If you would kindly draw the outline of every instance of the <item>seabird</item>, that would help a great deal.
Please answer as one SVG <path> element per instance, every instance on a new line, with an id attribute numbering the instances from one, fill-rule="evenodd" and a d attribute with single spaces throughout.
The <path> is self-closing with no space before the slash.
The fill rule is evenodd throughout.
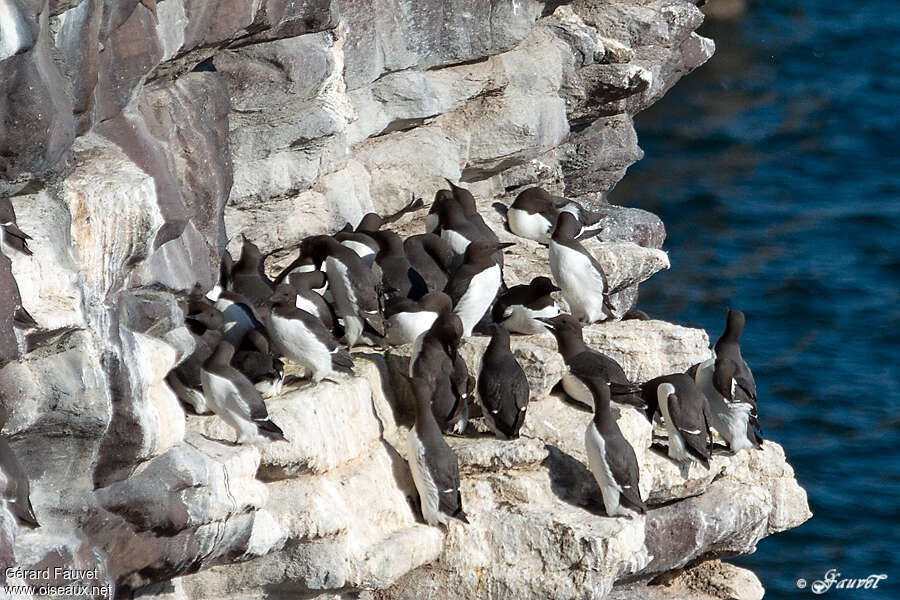
<path id="1" fill-rule="evenodd" d="M 569 314 L 561 314 L 551 319 L 541 318 L 537 319 L 547 325 L 556 338 L 558 349 L 566 364 L 567 370 L 561 381 L 565 393 L 580 403 L 593 407 L 594 394 L 590 390 L 592 380 L 596 383 L 595 387 L 602 383 L 609 384 L 613 400 L 619 403 L 646 408 L 641 396 L 641 387 L 629 381 L 620 364 L 612 358 L 586 345 L 583 339 L 581 324 Z"/>
<path id="2" fill-rule="evenodd" d="M 189 356 L 167 375 L 166 380 L 178 398 L 193 408 L 198 415 L 210 412 L 202 391 L 201 369 L 206 360 L 210 357 L 223 338 L 224 318 L 213 302 L 204 297 L 198 284 L 191 293 L 185 313 L 185 325 L 194 339 L 194 349 Z"/>
<path id="3" fill-rule="evenodd" d="M 512 245 L 511 243 L 493 243 L 481 241 L 470 244 L 465 252 L 464 262 L 456 271 L 444 290 L 450 297 L 454 305 L 454 310 L 463 322 L 463 337 L 472 336 L 472 330 L 490 308 L 502 284 L 502 269 L 493 257 L 494 253 Z"/>
<path id="4" fill-rule="evenodd" d="M 383 337 L 385 333 L 385 326 L 382 314 L 380 294 L 381 283 L 359 257 L 356 253 L 342 245 L 331 236 L 318 235 L 304 239 L 301 245 L 301 256 L 298 261 L 305 257 L 311 257 L 318 268 L 324 264 L 330 290 L 334 298 L 335 314 L 344 321 L 345 335 L 348 347 L 353 348 L 363 333 L 364 325 L 368 325 L 377 335 Z"/>
<path id="5" fill-rule="evenodd" d="M 519 432 L 525 421 L 526 410 L 530 395 L 530 388 L 526 374 L 510 349 L 510 333 L 501 325 L 491 325 L 491 340 L 484 353 L 478 380 L 478 399 L 486 422 L 499 439 L 518 439 Z"/>
<path id="6" fill-rule="evenodd" d="M 648 416 L 652 422 L 653 414 L 658 411 L 662 417 L 668 436 L 668 456 L 685 468 L 695 461 L 700 462 L 705 468 L 709 469 L 711 438 L 708 421 L 707 401 L 690 376 L 680 373 L 657 377 L 641 385 L 643 396 L 648 406 Z"/>
<path id="7" fill-rule="evenodd" d="M 540 333 L 546 330 L 546 326 L 538 318 L 551 318 L 559 315 L 560 311 L 551 294 L 559 290 L 548 277 L 539 276 L 532 279 L 531 284 L 514 286 L 498 297 L 492 310 L 492 317 L 495 323 L 502 323 L 510 333 L 533 334 Z"/>
<path id="8" fill-rule="evenodd" d="M 266 336 L 265 327 L 258 316 L 252 302 L 244 296 L 231 290 L 224 290 L 219 295 L 214 305 L 222 314 L 224 323 L 223 328 L 224 340 L 236 348 L 240 347 L 247 333 L 254 330 L 261 331 Z"/>
<path id="9" fill-rule="evenodd" d="M 552 195 L 541 187 L 532 187 L 519 193 L 506 213 L 509 230 L 519 236 L 546 244 L 550 241 L 551 234 L 561 212 L 569 212 L 575 216 L 580 226 L 577 237 L 598 233 L 600 229 L 597 224 L 601 216 L 586 209 L 578 203 L 565 198 Z"/>
<path id="10" fill-rule="evenodd" d="M 441 312 L 428 331 L 416 339 L 413 345 L 408 374 L 412 378 L 420 378 L 426 381 L 432 391 L 431 405 L 434 416 L 443 431 L 463 432 L 468 422 L 468 400 L 474 387 L 463 358 L 458 354 L 458 346 L 461 340 L 462 324 L 458 316 L 450 311 Z"/>
<path id="11" fill-rule="evenodd" d="M 439 203 L 436 198 L 437 210 L 440 226 L 440 235 L 450 246 L 456 256 L 462 256 L 469 244 L 475 241 L 490 242 L 496 241 L 486 237 L 479 228 L 466 218 L 462 208 L 453 197 L 444 197 Z"/>
<path id="12" fill-rule="evenodd" d="M 646 513 L 646 507 L 640 496 L 639 483 L 639 468 L 634 450 L 622 433 L 610 411 L 610 391 L 608 385 L 593 378 L 589 383 L 589 388 L 594 396 L 594 416 L 585 433 L 585 444 L 591 470 L 600 488 L 606 510 L 608 516 L 629 516 L 623 504 L 627 503 L 641 513 Z"/>
<path id="13" fill-rule="evenodd" d="M 0 498 L 5 506 L 13 515 L 19 524 L 34 528 L 39 527 L 30 498 L 30 482 L 21 464 L 15 455 L 5 435 L 0 434 Z M 4 425 L 9 416 L 5 407 L 0 407 L 0 428 Z"/>
<path id="14" fill-rule="evenodd" d="M 247 378 L 230 364 L 236 350 L 228 341 L 222 341 L 210 357 L 202 366 L 201 373 L 203 392 L 209 407 L 238 433 L 237 443 L 256 443 L 272 441 L 285 440 L 282 430 L 268 418 L 267 410 L 260 393 Z"/>
<path id="15" fill-rule="evenodd" d="M 319 318 L 328 330 L 333 331 L 335 325 L 333 311 L 331 307 L 321 294 L 314 290 L 325 288 L 327 281 L 325 273 L 321 271 L 311 271 L 309 272 L 295 272 L 288 276 L 288 284 L 292 286 L 297 295 L 295 304 L 297 308 L 301 309 Z"/>
<path id="16" fill-rule="evenodd" d="M 15 212 L 11 201 L 8 197 L 0 198 L 0 247 L 7 256 L 11 256 L 13 252 L 19 252 L 28 256 L 34 253 L 27 247 L 27 241 L 32 239 L 29 235 L 20 230 L 17 225 Z"/>
<path id="17" fill-rule="evenodd" d="M 741 354 L 740 339 L 746 321 L 742 311 L 729 309 L 725 331 L 714 346 L 714 356 L 697 367 L 695 378 L 697 385 L 709 400 L 710 422 L 728 444 L 733 453 L 745 448 L 759 448 L 763 440 L 757 414 L 757 394 L 755 382 L 751 371 Z"/>
<path id="18" fill-rule="evenodd" d="M 424 278 L 411 265 L 405 253 L 403 241 L 399 235 L 392 231 L 376 231 L 369 234 L 375 239 L 379 246 L 379 251 L 375 259 L 382 272 L 382 287 L 387 298 L 410 298 L 416 300 L 428 293 L 428 287 Z"/>
<path id="19" fill-rule="evenodd" d="M 568 212 L 564 212 L 559 215 L 556 227 L 550 240 L 549 257 L 551 272 L 570 308 L 571 313 L 583 323 L 592 323 L 613 317 L 613 311 L 607 296 L 615 292 L 609 289 L 606 276 L 599 262 L 575 239 L 580 229 L 580 225 L 575 216 Z"/>
<path id="20" fill-rule="evenodd" d="M 272 282 L 266 275 L 264 271 L 264 258 L 258 247 L 242 234 L 243 241 L 240 259 L 234 264 L 231 270 L 231 279 L 233 291 L 247 298 L 255 305 L 259 305 L 271 295 L 274 288 Z"/>
<path id="21" fill-rule="evenodd" d="M 480 233 L 480 240 L 492 242 L 499 242 L 497 235 L 484 221 L 477 209 L 476 201 L 474 196 L 470 191 L 455 184 L 447 178 L 446 181 L 450 186 L 452 195 L 462 210 L 464 216 Z"/>
<path id="22" fill-rule="evenodd" d="M 382 220 L 376 213 L 368 213 L 363 219 L 358 227 L 353 231 L 341 231 L 332 236 L 342 245 L 354 251 L 367 266 L 371 266 L 374 262 L 379 249 L 378 243 L 371 234 L 381 226 Z"/>
<path id="23" fill-rule="evenodd" d="M 338 370 L 352 374 L 353 361 L 347 351 L 342 348 L 321 321 L 307 311 L 297 308 L 293 288 L 287 285 L 277 287 L 276 292 L 271 299 L 272 307 L 269 318 L 269 323 L 274 341 L 278 350 L 287 358 L 306 367 L 313 385 L 317 384 L 323 379 L 332 377 Z"/>
<path id="24" fill-rule="evenodd" d="M 432 412 L 429 401 L 432 391 L 426 381 L 420 378 L 412 378 L 411 383 L 415 400 L 416 418 L 414 427 L 410 430 L 407 441 L 410 470 L 419 495 L 421 508 L 424 519 L 430 525 L 446 524 L 450 518 L 455 518 L 465 523 L 469 523 L 462 507 L 458 461 L 457 456 L 444 439 Z"/>
<path id="25" fill-rule="evenodd" d="M 429 292 L 418 301 L 407 298 L 387 302 L 385 316 L 388 321 L 387 339 L 390 344 L 400 345 L 414 342 L 419 336 L 428 331 L 439 314 L 444 311 L 452 311 L 452 301 L 444 292 Z"/>
<path id="26" fill-rule="evenodd" d="M 454 266 L 454 251 L 447 241 L 432 232 L 408 237 L 404 242 L 404 251 L 411 265 L 425 280 L 428 290 L 432 292 L 443 291 L 449 279 L 448 275 Z"/>

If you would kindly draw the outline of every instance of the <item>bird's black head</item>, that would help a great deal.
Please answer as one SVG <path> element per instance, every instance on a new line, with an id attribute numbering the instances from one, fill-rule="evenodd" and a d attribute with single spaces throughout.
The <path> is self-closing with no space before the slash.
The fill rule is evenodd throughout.
<path id="1" fill-rule="evenodd" d="M 484 263 L 493 262 L 492 256 L 498 251 L 516 244 L 510 242 L 500 243 L 480 241 L 476 241 L 469 244 L 465 251 L 464 261 L 467 263 Z"/>
<path id="2" fill-rule="evenodd" d="M 441 291 L 436 291 L 425 294 L 419 301 L 420 305 L 424 310 L 439 313 L 452 311 L 452 300 L 447 294 Z"/>
<path id="3" fill-rule="evenodd" d="M 391 256 L 399 256 L 404 255 L 403 240 L 396 232 L 385 230 L 373 230 L 366 233 L 376 241 L 379 247 L 379 253 Z"/>
<path id="4" fill-rule="evenodd" d="M 325 286 L 326 282 L 326 276 L 324 272 L 315 269 L 315 271 L 297 272 L 291 273 L 288 277 L 288 283 L 297 290 L 308 290 L 319 289 Z"/>
<path id="5" fill-rule="evenodd" d="M 379 215 L 375 213 L 366 213 L 361 220 L 356 229 L 357 232 L 366 232 L 366 233 L 378 231 L 384 223 L 384 219 Z"/>
<path id="6" fill-rule="evenodd" d="M 739 310 L 728 308 L 726 327 L 722 337 L 733 342 L 739 342 L 741 336 L 745 325 L 745 317 L 743 312 Z"/>
<path id="7" fill-rule="evenodd" d="M 476 201 L 472 193 L 466 189 L 456 185 L 448 179 L 447 181 L 452 191 L 452 195 L 459 204 L 465 214 L 468 215 L 475 214 L 477 211 Z"/>
<path id="8" fill-rule="evenodd" d="M 319 269 L 331 250 L 340 245 L 333 237 L 326 235 L 316 235 L 305 238 L 300 244 L 300 256 L 311 258 L 316 268 Z"/>
<path id="9" fill-rule="evenodd" d="M 430 332 L 434 334 L 437 339 L 444 344 L 449 345 L 455 348 L 458 344 L 462 337 L 463 331 L 462 321 L 453 311 L 447 310 L 438 315 L 431 327 Z"/>
<path id="10" fill-rule="evenodd" d="M 552 197 L 547 191 L 540 187 L 533 187 L 525 190 L 518 194 L 511 207 L 534 212 L 539 212 L 548 209 L 553 203 Z"/>
<path id="11" fill-rule="evenodd" d="M 576 238 L 579 234 L 581 230 L 581 225 L 577 218 L 571 212 L 563 211 L 558 216 L 555 228 L 552 235 L 552 239 L 559 242 L 570 240 Z"/>
<path id="12" fill-rule="evenodd" d="M 556 291 L 560 291 L 560 288 L 554 285 L 550 278 L 543 276 L 539 276 L 532 279 L 530 286 L 537 292 L 541 294 L 546 295 Z"/>
<path id="13" fill-rule="evenodd" d="M 292 285 L 285 284 L 280 284 L 268 300 L 275 306 L 296 306 L 297 291 Z"/>

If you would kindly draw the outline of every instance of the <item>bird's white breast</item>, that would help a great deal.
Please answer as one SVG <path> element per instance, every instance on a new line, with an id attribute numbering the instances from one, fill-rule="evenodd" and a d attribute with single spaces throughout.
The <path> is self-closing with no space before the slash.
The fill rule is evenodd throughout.
<path id="1" fill-rule="evenodd" d="M 441 236 L 451 247 L 454 253 L 458 255 L 463 255 L 471 241 L 464 236 L 454 230 L 447 229 L 442 229 Z"/>
<path id="2" fill-rule="evenodd" d="M 546 327 L 542 322 L 535 320 L 539 317 L 550 318 L 557 316 L 561 312 L 555 303 L 538 310 L 533 310 L 521 305 L 516 305 L 512 306 L 507 309 L 507 317 L 502 324 L 511 332 L 526 334 L 534 334 L 546 331 Z"/>
<path id="3" fill-rule="evenodd" d="M 326 345 L 315 336 L 302 321 L 283 317 L 273 312 L 270 316 L 271 329 L 276 342 L 287 357 L 294 361 L 312 368 L 316 371 L 321 371 L 327 373 L 331 370 L 331 357 L 330 352 Z"/>
<path id="4" fill-rule="evenodd" d="M 460 318 L 464 328 L 463 337 L 470 337 L 473 329 L 493 302 L 501 283 L 501 271 L 499 265 L 495 264 L 472 277 L 466 291 L 459 300 L 453 310 Z"/>
<path id="5" fill-rule="evenodd" d="M 602 276 L 593 266 L 589 258 L 580 252 L 551 240 L 549 253 L 551 272 L 572 312 L 575 317 L 582 321 L 593 322 L 606 318 L 603 308 L 603 301 L 606 291 Z"/>
<path id="6" fill-rule="evenodd" d="M 437 313 L 429 311 L 419 311 L 417 312 L 402 312 L 391 316 L 389 320 L 388 339 L 391 344 L 401 344 L 412 343 L 422 334 L 427 332 L 437 317 Z"/>
<path id="7" fill-rule="evenodd" d="M 545 243 L 549 241 L 552 225 L 544 216 L 539 213 L 532 214 L 517 208 L 510 208 L 507 213 L 507 217 L 510 230 L 515 234 L 521 237 Z"/>
<path id="8" fill-rule="evenodd" d="M 415 485 L 419 494 L 423 516 L 428 524 L 435 525 L 446 522 L 448 518 L 439 512 L 439 491 L 432 475 L 429 471 L 425 459 L 425 448 L 418 436 L 414 426 L 410 431 L 407 439 L 409 464 Z"/>

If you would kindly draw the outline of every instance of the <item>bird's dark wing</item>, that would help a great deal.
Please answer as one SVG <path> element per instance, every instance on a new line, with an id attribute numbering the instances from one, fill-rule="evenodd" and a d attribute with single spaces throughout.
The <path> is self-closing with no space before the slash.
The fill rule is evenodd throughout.
<path id="1" fill-rule="evenodd" d="M 687 450 L 694 456 L 708 469 L 710 452 L 709 448 L 708 427 L 704 413 L 703 405 L 698 402 L 692 402 L 687 398 L 682 399 L 676 394 L 670 394 L 668 404 L 668 408 L 670 417 L 685 441 Z"/>
<path id="2" fill-rule="evenodd" d="M 458 459 L 451 447 L 440 437 L 439 442 L 428 448 L 424 455 L 426 465 L 433 478 L 438 489 L 439 499 L 439 510 L 443 513 L 460 519 L 467 522 L 462 508 Z"/>
<path id="3" fill-rule="evenodd" d="M 642 513 L 646 511 L 646 507 L 640 496 L 639 485 L 639 468 L 633 448 L 616 425 L 612 435 L 619 439 L 619 443 L 607 445 L 606 458 L 616 483 L 621 487 L 622 495 L 635 507 Z M 620 449 L 620 453 L 611 451 L 613 446 Z"/>
<path id="4" fill-rule="evenodd" d="M 477 268 L 467 264 L 463 264 L 448 282 L 444 291 L 451 299 L 454 307 L 465 293 L 472 278 L 476 273 Z"/>

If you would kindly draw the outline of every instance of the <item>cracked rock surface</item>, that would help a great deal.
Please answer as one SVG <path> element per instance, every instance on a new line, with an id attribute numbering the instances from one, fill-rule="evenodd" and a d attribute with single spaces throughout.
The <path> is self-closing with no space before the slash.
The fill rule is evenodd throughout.
<path id="1" fill-rule="evenodd" d="M 669 266 L 663 222 L 645 210 L 606 204 L 604 196 L 642 155 L 631 119 L 713 54 L 713 42 L 696 34 L 703 14 L 687 0 L 539 2 L 535 0 L 221 0 L 0 0 L 0 195 L 10 198 L 34 255 L 0 256 L 0 402 L 10 413 L 3 431 L 31 479 L 31 497 L 41 528 L 0 535 L 0 567 L 93 569 L 88 585 L 112 584 L 118 596 L 167 599 L 496 597 L 501 598 L 758 598 L 762 588 L 751 574 L 716 559 L 753 551 L 761 537 L 800 525 L 811 513 L 779 445 L 768 441 L 761 451 L 714 457 L 709 471 L 695 464 L 685 476 L 652 446 L 651 424 L 633 408 L 617 407 L 618 422 L 641 462 L 641 489 L 652 508 L 645 517 L 606 518 L 584 456 L 583 431 L 591 415 L 548 394 L 565 369 L 551 335 L 514 336 L 512 345 L 530 380 L 533 396 L 521 439 L 504 443 L 479 434 L 449 440 L 459 455 L 465 507 L 473 524 L 441 530 L 422 523 L 405 457 L 405 436 L 413 420 L 402 371 L 410 349 L 357 352 L 357 375 L 306 390 L 290 385 L 266 404 L 289 441 L 262 446 L 236 446 L 232 430 L 217 417 L 188 414 L 163 379 L 190 351 L 180 300 L 197 283 L 211 289 L 222 250 L 242 231 L 268 254 L 272 271 L 289 262 L 301 238 L 356 223 L 365 212 L 392 213 L 417 196 L 429 201 L 449 177 L 473 190 L 486 221 L 508 242 L 506 280 L 511 286 L 547 272 L 546 247 L 508 234 L 495 204 L 508 205 L 524 187 L 539 184 L 603 212 L 603 233 L 588 243 L 614 283 L 633 282 L 611 299 L 620 315 L 637 304 L 639 283 Z M 707 333 L 658 320 L 595 324 L 584 331 L 588 343 L 617 359 L 635 382 L 685 368 L 709 356 Z M 35 330 L 14 329 L 9 309 L 20 302 L 41 326 Z M 476 373 L 487 338 L 475 336 L 462 349 L 471 370 Z M 422 211 L 391 225 L 402 234 L 422 232 Z M 79 584 L 12 577 L 7 584 Z"/>

